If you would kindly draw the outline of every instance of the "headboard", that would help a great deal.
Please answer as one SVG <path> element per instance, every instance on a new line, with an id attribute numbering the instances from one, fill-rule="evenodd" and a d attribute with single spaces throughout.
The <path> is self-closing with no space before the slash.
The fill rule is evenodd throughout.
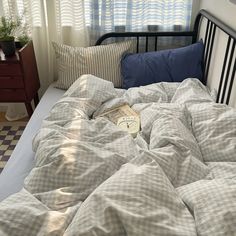
<path id="1" fill-rule="evenodd" d="M 97 40 L 96 45 L 102 44 L 106 39 L 111 38 L 136 38 L 137 43 L 136 46 L 136 52 L 139 53 L 140 43 L 140 39 L 145 40 L 145 51 L 147 52 L 149 47 L 148 47 L 150 40 L 153 44 L 153 38 L 154 40 L 154 50 L 157 51 L 158 49 L 157 43 L 159 37 L 190 37 L 193 44 L 199 39 L 200 30 L 204 32 L 202 37 L 205 45 L 204 52 L 203 69 L 204 73 L 203 82 L 206 86 L 208 79 L 209 70 L 212 60 L 212 52 L 215 40 L 216 30 L 217 29 L 224 32 L 228 38 L 227 45 L 224 52 L 224 59 L 223 64 L 221 70 L 220 78 L 218 87 L 217 102 L 229 104 L 230 98 L 235 76 L 236 68 L 235 43 L 236 45 L 236 32 L 231 28 L 205 10 L 201 10 L 198 14 L 195 21 L 193 31 L 185 31 L 175 32 L 171 31 L 155 32 L 113 32 L 105 34 Z M 206 25 L 201 23 L 206 20 Z"/>

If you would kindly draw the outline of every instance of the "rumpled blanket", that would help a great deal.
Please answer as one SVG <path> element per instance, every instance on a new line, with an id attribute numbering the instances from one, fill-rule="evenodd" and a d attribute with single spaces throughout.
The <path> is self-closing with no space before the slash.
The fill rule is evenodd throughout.
<path id="1" fill-rule="evenodd" d="M 236 111 L 228 106 L 220 104 L 216 104 L 208 89 L 197 79 L 187 79 L 180 83 L 159 83 L 127 90 L 115 89 L 111 83 L 91 75 L 83 75 L 70 87 L 61 100 L 55 104 L 33 141 L 33 149 L 36 153 L 36 165 L 25 180 L 23 189 L 0 203 L 0 236 L 7 236 L 63 235 L 70 236 L 165 236 L 185 236 L 200 235 L 205 236 L 236 235 Z M 135 139 L 129 134 L 105 118 L 97 116 L 108 109 L 127 102 L 141 116 L 141 130 Z"/>

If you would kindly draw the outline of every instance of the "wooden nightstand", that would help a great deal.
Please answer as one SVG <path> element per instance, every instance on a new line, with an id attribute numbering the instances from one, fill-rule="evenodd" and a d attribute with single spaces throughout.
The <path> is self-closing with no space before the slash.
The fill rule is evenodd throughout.
<path id="1" fill-rule="evenodd" d="M 38 73 L 34 51 L 32 41 L 26 45 L 22 48 L 17 51 L 15 55 L 10 57 L 5 57 L 0 48 L 0 102 L 21 102 L 25 103 L 25 104 L 29 117 L 32 115 L 33 111 L 31 104 L 32 99 L 34 99 L 35 107 L 36 107 L 39 101 L 38 94 L 38 89 L 40 88 L 40 84 L 39 80 Z"/>

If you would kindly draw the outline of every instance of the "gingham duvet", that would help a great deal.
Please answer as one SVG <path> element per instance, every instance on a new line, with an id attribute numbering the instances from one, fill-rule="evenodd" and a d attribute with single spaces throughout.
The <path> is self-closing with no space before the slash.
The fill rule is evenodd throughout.
<path id="1" fill-rule="evenodd" d="M 126 90 L 115 89 L 111 83 L 90 75 L 84 75 L 77 80 L 54 106 L 33 141 L 33 148 L 36 153 L 36 165 L 25 180 L 24 187 L 21 191 L 0 202 L 0 236 L 64 235 L 69 236 L 172 236 L 183 236 L 202 235 L 207 236 L 236 235 L 236 111 L 228 106 L 216 103 L 207 89 L 197 79 L 188 79 L 179 84 L 175 83 L 162 83 Z M 126 102 L 141 116 L 141 130 L 136 139 L 103 117 L 92 119 L 107 109 Z"/>

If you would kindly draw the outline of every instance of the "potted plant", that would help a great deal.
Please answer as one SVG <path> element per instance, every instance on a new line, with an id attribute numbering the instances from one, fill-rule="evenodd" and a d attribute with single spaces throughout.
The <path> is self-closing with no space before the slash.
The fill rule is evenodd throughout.
<path id="1" fill-rule="evenodd" d="M 22 24 L 18 33 L 17 40 L 19 43 L 20 47 L 24 47 L 22 46 L 26 45 L 30 40 L 31 42 L 31 38 L 28 33 L 29 32 L 28 27 L 29 26 L 25 23 L 23 26 Z"/>
<path id="2" fill-rule="evenodd" d="M 17 38 L 19 42 L 21 47 L 22 47 L 28 43 L 31 39 L 30 38 L 27 34 L 23 34 L 19 36 L 17 37 L 19 38 Z"/>
<path id="3" fill-rule="evenodd" d="M 15 40 L 14 33 L 17 28 L 21 25 L 21 23 L 19 19 L 15 20 L 5 17 L 1 17 L 0 26 L 0 43 L 2 50 L 6 57 L 7 56 L 11 56 L 15 54 Z"/>

